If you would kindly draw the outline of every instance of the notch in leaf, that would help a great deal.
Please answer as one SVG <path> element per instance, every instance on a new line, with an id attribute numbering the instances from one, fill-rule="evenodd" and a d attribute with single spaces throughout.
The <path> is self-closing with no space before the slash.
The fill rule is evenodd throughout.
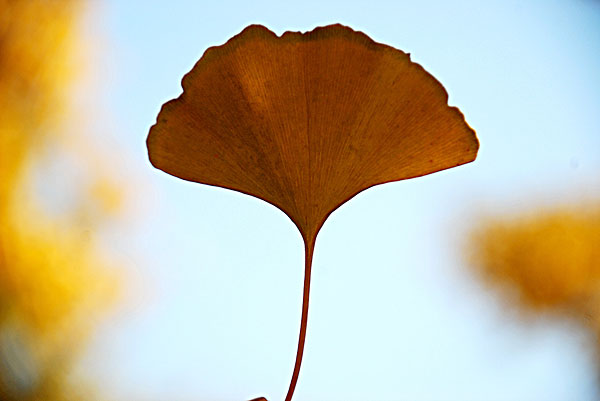
<path id="1" fill-rule="evenodd" d="M 475 160 L 479 144 L 474 131 L 468 126 L 459 110 L 447 104 L 447 94 L 442 85 L 404 52 L 373 41 L 364 34 L 340 25 L 321 27 L 307 33 L 287 32 L 279 37 L 263 26 L 251 25 L 223 45 L 209 48 L 182 82 L 183 94 L 163 106 L 147 139 L 150 160 L 155 167 L 182 179 L 235 190 L 260 198 L 282 210 L 299 229 L 305 244 L 305 272 L 301 326 L 295 365 L 286 401 L 291 400 L 298 378 L 305 340 L 312 259 L 316 236 L 325 221 L 332 212 L 361 191 L 379 184 L 421 176 L 467 163 Z"/>

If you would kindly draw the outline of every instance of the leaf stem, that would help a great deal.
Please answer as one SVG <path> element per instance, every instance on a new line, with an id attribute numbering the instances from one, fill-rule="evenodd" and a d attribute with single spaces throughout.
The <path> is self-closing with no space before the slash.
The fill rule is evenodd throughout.
<path id="1" fill-rule="evenodd" d="M 309 301 L 310 285 L 312 261 L 315 241 L 314 238 L 309 241 L 304 240 L 305 246 L 305 269 L 304 280 L 303 297 L 301 323 L 297 351 L 295 364 L 291 381 L 285 401 L 291 401 L 297 382 L 301 365 L 307 328 L 307 324 Z"/>

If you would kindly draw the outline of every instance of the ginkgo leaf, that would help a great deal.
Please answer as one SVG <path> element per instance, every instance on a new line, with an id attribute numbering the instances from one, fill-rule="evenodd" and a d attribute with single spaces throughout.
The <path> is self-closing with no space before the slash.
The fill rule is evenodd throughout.
<path id="1" fill-rule="evenodd" d="M 182 179 L 236 190 L 262 199 L 281 209 L 297 226 L 305 242 L 306 262 L 303 310 L 298 354 L 291 385 L 286 400 L 290 400 L 297 380 L 305 335 L 311 260 L 317 233 L 330 213 L 361 191 L 378 184 L 421 176 L 474 161 L 479 146 L 474 131 L 468 126 L 459 110 L 447 104 L 448 95 L 442 85 L 404 52 L 373 41 L 364 34 L 340 25 L 321 27 L 307 33 L 287 32 L 279 37 L 263 26 L 251 25 L 223 45 L 209 48 L 183 81 L 184 94 L 164 105 L 150 131 L 147 142 L 151 162 L 155 167 Z"/>

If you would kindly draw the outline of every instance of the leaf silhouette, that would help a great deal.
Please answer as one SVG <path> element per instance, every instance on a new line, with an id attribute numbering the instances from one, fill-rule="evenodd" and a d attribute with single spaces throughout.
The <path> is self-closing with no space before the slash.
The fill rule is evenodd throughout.
<path id="1" fill-rule="evenodd" d="M 164 104 L 147 139 L 150 160 L 155 167 L 182 179 L 239 191 L 259 198 L 281 209 L 297 225 L 305 244 L 305 275 L 302 319 L 296 361 L 286 401 L 291 400 L 298 377 L 305 339 L 312 257 L 316 236 L 328 216 L 336 209 L 361 191 L 378 184 L 421 176 L 470 162 L 475 159 L 479 145 L 474 131 L 468 126 L 459 110 L 447 104 L 447 93 L 441 84 L 405 53 L 374 41 L 364 34 L 338 24 L 317 28 L 308 33 L 288 32 L 279 37 L 263 26 L 251 25 L 223 45 L 209 48 L 182 81 L 183 95 Z"/>

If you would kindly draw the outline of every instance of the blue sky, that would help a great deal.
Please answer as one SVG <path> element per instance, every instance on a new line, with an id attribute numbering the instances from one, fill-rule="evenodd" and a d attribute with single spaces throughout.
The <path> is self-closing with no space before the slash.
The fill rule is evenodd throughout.
<path id="1" fill-rule="evenodd" d="M 482 142 L 479 157 L 474 163 L 418 179 L 379 186 L 362 193 L 333 213 L 319 234 L 314 257 L 311 302 L 305 358 L 294 400 L 362 401 L 437 400 L 597 400 L 596 373 L 589 336 L 564 322 L 542 316 L 525 325 L 470 276 L 464 257 L 467 233 L 481 215 L 593 199 L 600 197 L 600 5 L 594 1 L 421 1 L 249 2 L 131 1 L 97 3 L 88 17 L 106 44 L 99 72 L 104 70 L 102 100 L 116 128 L 104 135 L 125 154 L 124 159 L 144 187 L 137 199 L 145 215 L 133 231 L 114 236 L 122 255 L 132 262 L 130 277 L 138 277 L 135 302 L 112 318 L 97 338 L 87 362 L 115 400 L 246 400 L 260 395 L 278 401 L 285 396 L 294 361 L 299 324 L 303 268 L 303 246 L 297 230 L 282 212 L 261 201 L 235 192 L 181 181 L 152 168 L 147 159 L 145 138 L 162 104 L 181 93 L 180 81 L 208 47 L 221 44 L 251 23 L 261 23 L 279 34 L 338 22 L 362 31 L 375 40 L 403 50 L 441 82 L 449 93 L 449 103 L 460 108 Z"/>

